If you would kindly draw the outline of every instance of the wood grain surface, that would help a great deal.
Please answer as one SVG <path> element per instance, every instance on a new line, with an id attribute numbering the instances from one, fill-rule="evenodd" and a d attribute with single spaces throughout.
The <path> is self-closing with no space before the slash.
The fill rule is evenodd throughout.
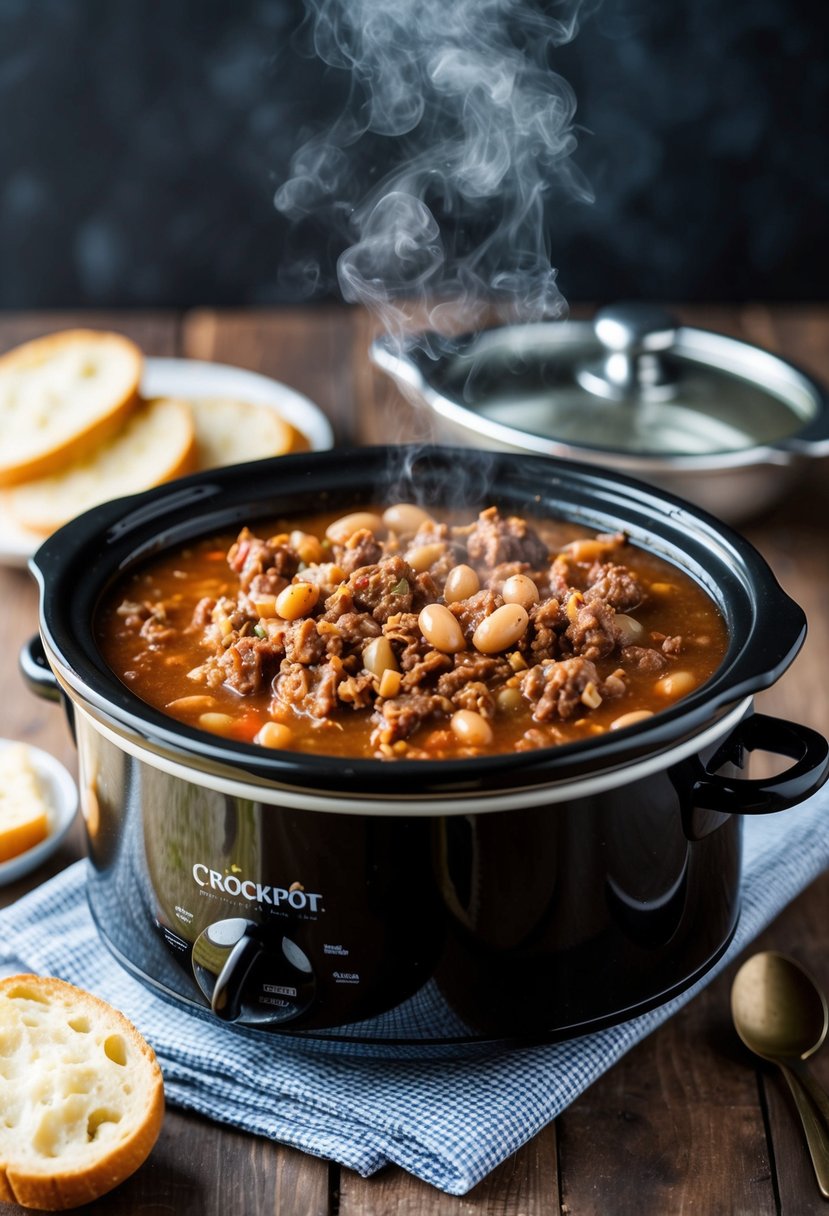
<path id="1" fill-rule="evenodd" d="M 549 1216 L 665 1216 L 672 1213 L 699 1213 L 703 1216 L 799 1216 L 828 1211 L 818 1192 L 790 1099 L 781 1078 L 749 1057 L 730 1027 L 728 994 L 736 963 L 675 1017 L 625 1056 L 552 1124 L 465 1197 L 450 1198 L 393 1167 L 368 1180 L 336 1166 L 174 1109 L 169 1110 L 160 1140 L 147 1163 L 116 1191 L 85 1210 L 98 1215 L 267 1216 L 279 1212 L 311 1216 L 473 1216 Z M 236 364 L 273 375 L 316 400 L 332 421 L 339 444 L 429 438 L 426 423 L 371 366 L 367 354 L 373 326 L 363 313 L 334 307 L 305 311 L 1 315 L 0 351 L 42 333 L 79 324 L 116 328 L 137 339 L 147 354 L 188 356 Z M 760 710 L 829 730 L 829 497 L 826 463 L 814 467 L 784 503 L 743 529 L 769 561 L 786 590 L 805 607 L 811 627 L 805 647 L 787 674 L 757 700 Z M 25 569 L 0 568 L 0 606 L 5 644 L 0 652 L 0 736 L 27 740 L 53 753 L 74 773 L 77 761 L 61 710 L 30 695 L 16 669 L 20 645 L 38 629 L 35 585 Z M 829 308 L 677 308 L 684 321 L 744 337 L 779 352 L 829 383 Z M 753 946 L 778 949 L 796 956 L 829 986 L 829 875 L 822 876 L 788 908 Z M 56 856 L 32 876 L 0 890 L 0 903 L 7 904 L 82 854 L 83 842 L 79 824 Z M 814 1076 L 829 1088 L 829 1050 L 814 1061 Z M 0 1203 L 2 1213 L 19 1210 Z"/>

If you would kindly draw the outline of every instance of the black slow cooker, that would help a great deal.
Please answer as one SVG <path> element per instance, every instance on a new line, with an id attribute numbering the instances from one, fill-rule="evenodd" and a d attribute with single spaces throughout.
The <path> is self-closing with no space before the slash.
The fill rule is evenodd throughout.
<path id="1" fill-rule="evenodd" d="M 84 514 L 45 542 L 31 563 L 41 589 L 41 636 L 23 654 L 23 669 L 36 691 L 63 697 L 75 730 L 89 852 L 89 901 L 103 941 L 127 968 L 169 1000 L 246 1030 L 383 1044 L 429 1044 L 477 1040 L 567 1037 L 629 1017 L 670 998 L 697 980 L 725 950 L 738 923 L 742 816 L 792 808 L 826 779 L 828 744 L 812 729 L 754 713 L 752 696 L 778 679 L 802 645 L 806 621 L 755 550 L 724 524 L 669 495 L 604 471 L 543 457 L 431 447 L 382 447 L 305 454 L 206 472 Z M 712 680 L 670 709 L 625 730 L 538 751 L 450 761 L 354 760 L 257 748 L 180 725 L 135 697 L 109 670 L 95 643 L 96 612 L 112 581 L 160 551 L 200 536 L 282 516 L 386 500 L 473 507 L 492 503 L 522 514 L 562 518 L 601 531 L 621 530 L 692 575 L 715 599 L 729 627 L 728 653 Z M 747 776 L 748 754 L 756 748 L 791 758 L 787 772 L 766 781 Z"/>

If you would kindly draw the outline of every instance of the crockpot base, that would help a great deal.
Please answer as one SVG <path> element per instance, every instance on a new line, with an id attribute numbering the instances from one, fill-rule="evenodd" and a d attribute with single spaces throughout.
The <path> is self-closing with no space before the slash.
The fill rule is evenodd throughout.
<path id="1" fill-rule="evenodd" d="M 541 1030 L 532 1034 L 479 1037 L 462 1036 L 425 1039 L 420 1038 L 363 1036 L 346 1027 L 341 1033 L 323 1031 L 312 1033 L 281 1028 L 277 1037 L 280 1046 L 292 1050 L 311 1050 L 314 1054 L 327 1053 L 350 1057 L 400 1059 L 458 1058 L 462 1056 L 490 1055 L 494 1052 L 568 1040 L 597 1032 L 646 1014 L 680 996 L 702 980 L 716 965 L 729 948 L 739 922 L 739 914 L 727 939 L 695 972 L 667 991 L 655 994 L 632 1007 L 581 1023 Z M 172 1007 L 185 1010 L 201 1022 L 215 1026 L 216 1020 L 205 1005 L 171 990 L 153 976 L 140 969 L 132 959 L 118 950 L 104 932 L 92 907 L 92 915 L 103 945 L 123 968 Z M 228 1029 L 230 1040 L 239 1033 L 262 1041 L 274 1041 L 274 1032 L 237 1024 Z"/>
<path id="2" fill-rule="evenodd" d="M 298 794 L 295 804 L 279 805 L 208 788 L 157 765 L 157 757 L 125 751 L 84 712 L 76 720 L 90 849 L 89 902 L 102 939 L 124 965 L 166 998 L 252 1033 L 284 1034 L 293 1040 L 403 1048 L 416 1052 L 449 1044 L 563 1039 L 635 1016 L 685 990 L 712 966 L 733 937 L 738 915 L 742 820 L 718 813 L 701 824 L 689 800 L 689 783 L 734 730 L 730 721 L 691 761 L 687 746 L 675 748 L 637 780 L 623 769 L 613 784 L 597 792 L 595 782 L 575 783 L 565 800 L 477 813 L 473 804 L 461 814 L 360 816 L 308 810 Z M 718 772 L 743 771 L 717 761 Z"/>

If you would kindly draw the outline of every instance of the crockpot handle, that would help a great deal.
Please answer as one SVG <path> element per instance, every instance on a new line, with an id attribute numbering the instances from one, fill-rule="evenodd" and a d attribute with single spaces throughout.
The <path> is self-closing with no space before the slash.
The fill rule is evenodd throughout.
<path id="1" fill-rule="evenodd" d="M 805 726 L 762 714 L 754 714 L 740 722 L 709 764 L 715 769 L 731 759 L 739 762 L 742 750 L 760 750 L 792 759 L 796 763 L 781 774 L 769 778 L 751 779 L 734 778 L 713 772 L 697 761 L 699 771 L 695 776 L 690 793 L 692 805 L 696 808 L 722 814 L 763 814 L 777 812 L 796 805 L 818 790 L 829 776 L 829 743 L 820 733 Z"/>
<path id="2" fill-rule="evenodd" d="M 61 698 L 61 689 L 49 665 L 40 635 L 35 635 L 21 647 L 19 655 L 19 669 L 30 690 L 36 695 L 44 699 L 59 702 Z"/>

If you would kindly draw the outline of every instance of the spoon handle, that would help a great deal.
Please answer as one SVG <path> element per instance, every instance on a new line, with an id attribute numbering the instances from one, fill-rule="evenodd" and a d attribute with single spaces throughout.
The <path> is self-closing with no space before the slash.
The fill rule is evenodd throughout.
<path id="1" fill-rule="evenodd" d="M 781 1070 L 788 1084 L 800 1117 L 819 1188 L 823 1198 L 829 1198 L 829 1129 L 824 1126 L 810 1097 L 801 1082 L 801 1078 L 786 1065 L 780 1064 Z"/>
<path id="2" fill-rule="evenodd" d="M 829 1132 L 829 1096 L 815 1080 L 804 1063 L 798 1062 L 792 1068 L 801 1084 L 808 1094 L 824 1122 L 827 1132 Z"/>

